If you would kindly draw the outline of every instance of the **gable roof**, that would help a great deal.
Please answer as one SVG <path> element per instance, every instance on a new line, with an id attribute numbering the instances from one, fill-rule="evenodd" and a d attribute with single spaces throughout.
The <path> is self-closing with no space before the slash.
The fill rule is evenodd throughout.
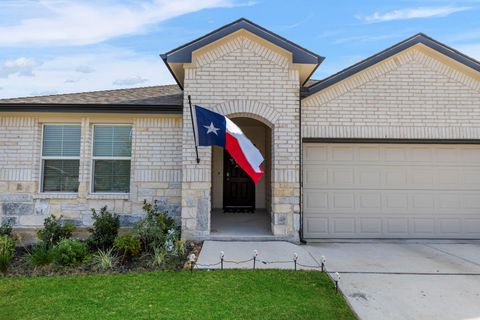
<path id="1" fill-rule="evenodd" d="M 181 113 L 183 108 L 183 93 L 178 85 L 164 85 L 162 86 L 156 86 L 126 89 L 109 90 L 55 95 L 28 97 L 5 99 L 0 99 L 0 112 L 28 111 L 31 112 L 39 111 L 48 112 L 60 111 L 65 112 L 128 112 L 151 113 Z"/>
<path id="2" fill-rule="evenodd" d="M 182 81 L 177 73 L 172 69 L 172 64 L 181 63 L 192 63 L 192 53 L 196 50 L 203 47 L 239 30 L 244 29 L 270 42 L 283 49 L 292 53 L 293 63 L 304 64 L 320 65 L 325 58 L 306 49 L 248 20 L 244 18 L 240 18 L 203 36 L 168 52 L 160 55 L 180 87 L 182 87 Z"/>
<path id="3" fill-rule="evenodd" d="M 347 78 L 366 69 L 371 66 L 380 62 L 408 48 L 420 43 L 446 56 L 475 70 L 480 72 L 480 62 L 422 33 L 419 33 L 411 37 L 384 50 L 330 76 L 304 89 L 304 95 L 308 96 L 318 92 Z"/>

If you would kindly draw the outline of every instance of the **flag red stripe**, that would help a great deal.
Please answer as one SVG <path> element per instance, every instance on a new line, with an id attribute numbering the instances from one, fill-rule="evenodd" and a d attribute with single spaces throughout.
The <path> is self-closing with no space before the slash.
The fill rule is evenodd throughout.
<path id="1" fill-rule="evenodd" d="M 246 158 L 236 138 L 226 132 L 226 137 L 225 148 L 240 167 L 251 177 L 255 184 L 259 181 L 264 174 L 263 169 L 260 167 L 262 170 L 262 172 L 258 173 L 254 170 Z"/>

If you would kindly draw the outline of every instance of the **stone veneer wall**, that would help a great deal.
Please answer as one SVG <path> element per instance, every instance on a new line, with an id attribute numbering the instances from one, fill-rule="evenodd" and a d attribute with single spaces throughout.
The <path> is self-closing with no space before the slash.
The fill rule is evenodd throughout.
<path id="1" fill-rule="evenodd" d="M 19 114 L 0 115 L 0 220 L 14 218 L 16 228 L 33 228 L 41 226 L 45 217 L 50 214 L 61 215 L 78 226 L 91 226 L 91 208 L 98 209 L 105 205 L 111 210 L 121 215 L 122 226 L 128 226 L 137 221 L 143 214 L 142 209 L 143 200 L 158 201 L 159 206 L 167 210 L 180 224 L 181 182 L 181 143 L 182 121 L 180 116 L 119 117 L 115 115 L 93 116 L 88 117 L 77 115 L 30 116 Z M 89 189 L 91 170 L 91 138 L 94 123 L 111 123 L 132 124 L 133 130 L 132 139 L 131 190 L 130 194 L 90 194 Z M 79 178 L 80 182 L 78 194 L 53 194 L 39 193 L 42 123 L 79 123 L 82 127 L 81 153 Z"/>
<path id="2" fill-rule="evenodd" d="M 302 100 L 302 125 L 303 137 L 342 138 L 380 138 L 415 139 L 480 139 L 480 81 L 454 67 L 454 63 L 447 60 L 441 61 L 423 48 L 417 45 L 330 87 Z"/>
<path id="3" fill-rule="evenodd" d="M 271 203 L 272 231 L 276 236 L 298 240 L 299 212 L 299 84 L 299 73 L 292 68 L 290 56 L 267 47 L 246 32 L 232 35 L 213 46 L 194 54 L 191 65 L 185 65 L 183 128 L 183 171 L 182 194 L 182 216 L 184 236 L 188 238 L 207 238 L 210 232 L 211 190 L 211 147 L 199 147 L 200 164 L 196 164 L 192 129 L 187 96 L 191 95 L 194 104 L 198 104 L 226 115 L 251 117 L 261 121 L 272 129 Z"/>

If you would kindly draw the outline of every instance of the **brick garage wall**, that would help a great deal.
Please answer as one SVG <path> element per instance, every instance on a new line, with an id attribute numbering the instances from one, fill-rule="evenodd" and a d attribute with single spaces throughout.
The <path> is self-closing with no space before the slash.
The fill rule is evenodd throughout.
<path id="1" fill-rule="evenodd" d="M 144 199 L 157 202 L 161 208 L 166 209 L 180 224 L 181 182 L 181 143 L 182 119 L 178 116 L 160 116 L 137 117 L 110 115 L 84 117 L 72 115 L 30 116 L 12 114 L 0 116 L 0 220 L 14 218 L 16 228 L 33 228 L 41 226 L 45 217 L 50 214 L 61 215 L 78 226 L 91 226 L 91 208 L 98 209 L 105 205 L 111 210 L 121 215 L 122 225 L 128 226 L 139 220 L 143 213 L 141 208 Z M 132 142 L 131 193 L 126 195 L 118 194 L 104 195 L 88 193 L 91 177 L 91 149 L 93 127 L 95 123 L 103 124 L 112 123 L 131 124 L 133 128 Z M 80 182 L 78 195 L 62 194 L 47 194 L 39 193 L 42 123 L 65 123 L 79 123 L 82 128 L 80 168 L 79 178 Z"/>
<path id="2" fill-rule="evenodd" d="M 304 137 L 353 138 L 391 138 L 414 139 L 478 139 L 480 135 L 480 82 L 456 68 L 453 62 L 438 59 L 421 45 L 417 45 L 362 72 L 323 90 L 307 98 L 302 101 L 302 129 Z"/>
<path id="3" fill-rule="evenodd" d="M 214 110 L 225 115 L 245 116 L 260 120 L 272 129 L 273 135 L 271 198 L 272 230 L 274 234 L 280 237 L 298 238 L 299 190 L 299 119 L 298 115 L 299 99 L 299 73 L 292 68 L 290 56 L 282 52 L 278 52 L 268 47 L 246 32 L 238 32 L 195 54 L 190 65 L 185 66 L 185 99 L 183 117 L 183 173 L 182 200 L 182 218 L 184 235 L 188 238 L 197 238 L 208 237 L 210 230 L 211 190 L 211 147 L 199 147 L 200 164 L 196 164 L 190 115 L 187 96 L 191 95 L 194 103 Z"/>

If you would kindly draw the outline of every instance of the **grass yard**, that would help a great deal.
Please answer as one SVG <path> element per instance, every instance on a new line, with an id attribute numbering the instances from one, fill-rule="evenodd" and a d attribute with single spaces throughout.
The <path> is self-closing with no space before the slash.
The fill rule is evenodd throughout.
<path id="1" fill-rule="evenodd" d="M 0 320 L 13 319 L 147 319 L 291 319 L 356 319 L 340 294 L 336 293 L 332 284 L 325 274 L 315 272 L 266 270 L 246 271 L 229 270 L 223 271 L 169 272 L 134 273 L 119 275 L 102 275 L 0 278 Z"/>

